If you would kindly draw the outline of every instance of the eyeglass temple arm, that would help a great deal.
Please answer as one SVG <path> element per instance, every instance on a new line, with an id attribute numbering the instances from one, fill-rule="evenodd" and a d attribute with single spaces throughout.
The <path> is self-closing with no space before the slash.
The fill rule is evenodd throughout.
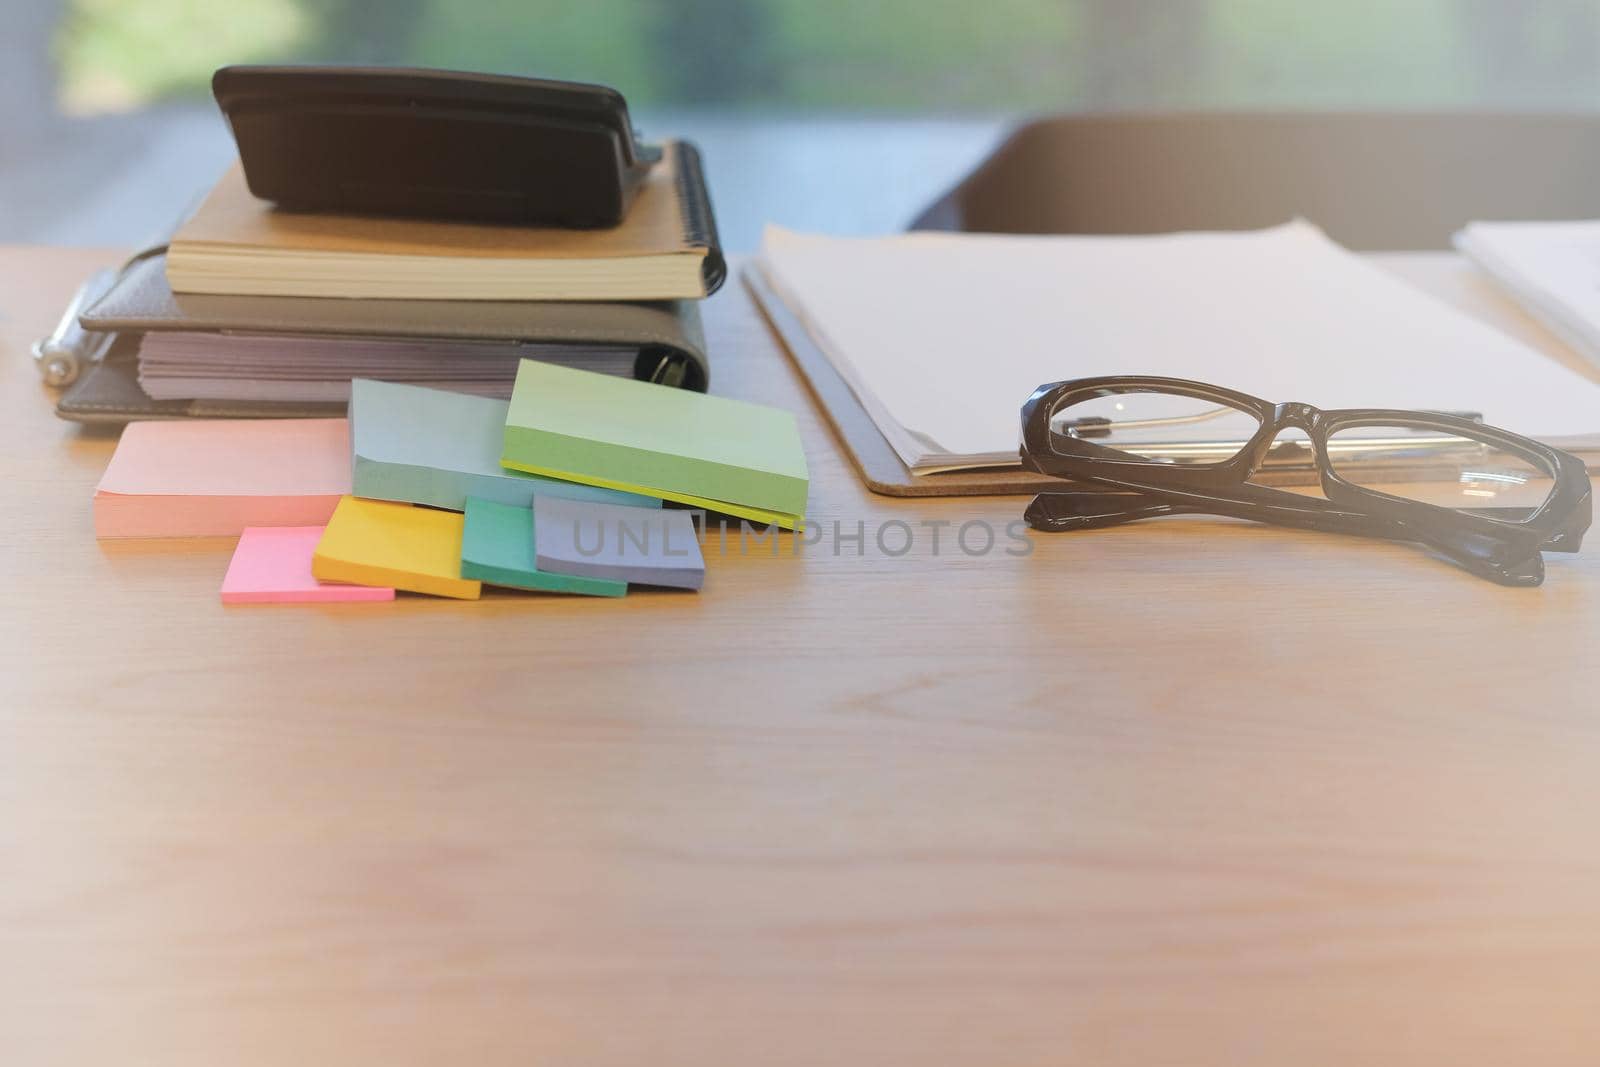
<path id="1" fill-rule="evenodd" d="M 1131 492 L 1064 491 L 1038 494 L 1025 511 L 1025 520 L 1035 528 L 1055 531 L 1100 529 L 1160 516 L 1199 512 L 1199 508 L 1172 504 L 1141 494 Z"/>
<path id="2" fill-rule="evenodd" d="M 1230 508 L 1226 502 L 1172 503 L 1136 492 L 1098 491 L 1066 491 L 1038 494 L 1025 511 L 1025 520 L 1035 529 L 1052 532 L 1098 529 L 1163 515 L 1186 514 L 1215 514 L 1311 530 L 1402 541 L 1423 541 L 1473 573 L 1499 584 L 1524 587 L 1540 585 L 1545 570 L 1539 553 L 1513 566 L 1497 565 L 1460 546 L 1448 544 L 1398 524 L 1347 511 L 1318 498 L 1306 498 L 1307 507 L 1274 506 L 1270 517 L 1255 507 Z M 1518 508 L 1463 509 L 1481 513 L 1506 513 L 1496 517 L 1515 519 L 1526 515 L 1528 509 Z"/>
<path id="3" fill-rule="evenodd" d="M 1025 517 L 1034 528 L 1056 531 L 1100 529 L 1164 515 L 1191 514 L 1237 515 L 1223 504 L 1177 503 L 1130 490 L 1072 490 L 1039 494 L 1026 510 Z M 1345 510 L 1314 497 L 1306 497 L 1306 507 L 1275 506 L 1275 522 L 1328 532 L 1344 532 L 1406 540 L 1414 535 L 1396 528 L 1390 533 L 1379 532 L 1380 520 Z M 1533 509 L 1522 507 L 1480 507 L 1459 510 L 1467 513 L 1516 522 L 1527 517 Z"/>
<path id="4" fill-rule="evenodd" d="M 1036 530 L 1069 531 L 1100 529 L 1155 517 L 1184 514 L 1208 514 L 1264 521 L 1318 531 L 1406 539 L 1410 536 L 1395 526 L 1358 513 L 1346 511 L 1318 498 L 1305 498 L 1304 506 L 1273 496 L 1270 521 L 1261 512 L 1260 503 L 1231 507 L 1227 501 L 1178 502 L 1134 491 L 1096 490 L 1072 490 L 1038 494 L 1028 507 L 1024 517 Z"/>

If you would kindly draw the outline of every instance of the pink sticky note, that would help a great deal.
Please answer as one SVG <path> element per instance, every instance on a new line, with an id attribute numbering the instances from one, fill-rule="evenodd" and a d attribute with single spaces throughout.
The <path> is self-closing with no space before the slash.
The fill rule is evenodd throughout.
<path id="1" fill-rule="evenodd" d="M 243 530 L 222 585 L 221 600 L 228 604 L 260 603 L 386 601 L 395 599 L 395 589 L 322 582 L 312 576 L 312 555 L 325 529 L 321 526 L 303 527 L 249 527 Z"/>

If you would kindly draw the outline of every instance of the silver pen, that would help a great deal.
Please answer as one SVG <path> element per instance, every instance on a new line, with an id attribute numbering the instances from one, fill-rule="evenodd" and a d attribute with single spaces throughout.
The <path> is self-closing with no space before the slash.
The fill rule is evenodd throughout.
<path id="1" fill-rule="evenodd" d="M 51 335 L 33 344 L 32 353 L 37 368 L 46 385 L 57 388 L 69 385 L 78 378 L 87 364 L 100 358 L 111 338 L 108 334 L 94 333 L 84 330 L 78 321 L 80 314 L 108 291 L 118 276 L 118 272 L 108 267 L 96 271 L 80 286 Z"/>

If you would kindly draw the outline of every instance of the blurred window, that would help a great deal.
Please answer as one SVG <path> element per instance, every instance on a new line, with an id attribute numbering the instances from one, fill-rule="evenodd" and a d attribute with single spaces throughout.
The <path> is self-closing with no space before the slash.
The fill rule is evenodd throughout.
<path id="1" fill-rule="evenodd" d="M 1027 113 L 1129 109 L 1590 109 L 1600 106 L 1600 0 L 7 0 L 0 37 L 0 241 L 126 244 L 144 240 L 174 219 L 231 155 L 231 145 L 208 100 L 208 76 L 219 64 L 256 62 L 341 62 L 420 65 L 594 81 L 622 90 L 646 134 L 691 136 L 705 149 L 723 238 L 735 249 L 753 247 L 765 222 L 860 233 L 897 229 L 991 146 L 1006 120 Z"/>
<path id="2" fill-rule="evenodd" d="M 220 63 L 296 59 L 420 64 L 599 81 L 615 85 L 640 105 L 924 112 L 1070 110 L 1112 107 L 1342 107 L 1594 106 L 1600 102 L 1600 0 L 1015 0 L 459 0 L 7 0 L 25 10 L 22 23 L 39 23 L 54 61 L 55 97 L 69 113 L 131 108 L 204 93 L 209 71 Z"/>

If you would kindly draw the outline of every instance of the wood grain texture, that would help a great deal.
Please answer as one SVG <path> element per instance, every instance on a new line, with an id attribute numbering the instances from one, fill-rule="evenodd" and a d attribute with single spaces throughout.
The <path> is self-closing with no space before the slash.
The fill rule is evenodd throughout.
<path id="1" fill-rule="evenodd" d="M 869 527 L 865 549 L 708 551 L 706 593 L 597 601 L 494 596 L 483 601 L 224 609 L 217 594 L 230 542 L 96 544 L 89 500 L 113 439 L 55 421 L 25 354 L 81 274 L 108 254 L 10 248 L 0 261 L 0 1060 L 8 1067 L 382 1065 L 1034 1064 L 1133 1065 L 1593 1065 L 1600 1055 L 1600 551 L 1552 560 L 1544 588 L 1510 591 L 1472 579 L 1416 549 L 1194 518 L 1035 541 L 1028 557 L 950 552 L 956 525 L 1015 520 L 1022 499 L 890 500 L 864 490 L 735 285 L 706 307 L 719 391 L 796 409 L 813 471 L 813 520 Z M 920 533 L 905 557 L 878 552 L 870 528 L 898 519 Z M 947 521 L 938 556 L 920 523 Z"/>

